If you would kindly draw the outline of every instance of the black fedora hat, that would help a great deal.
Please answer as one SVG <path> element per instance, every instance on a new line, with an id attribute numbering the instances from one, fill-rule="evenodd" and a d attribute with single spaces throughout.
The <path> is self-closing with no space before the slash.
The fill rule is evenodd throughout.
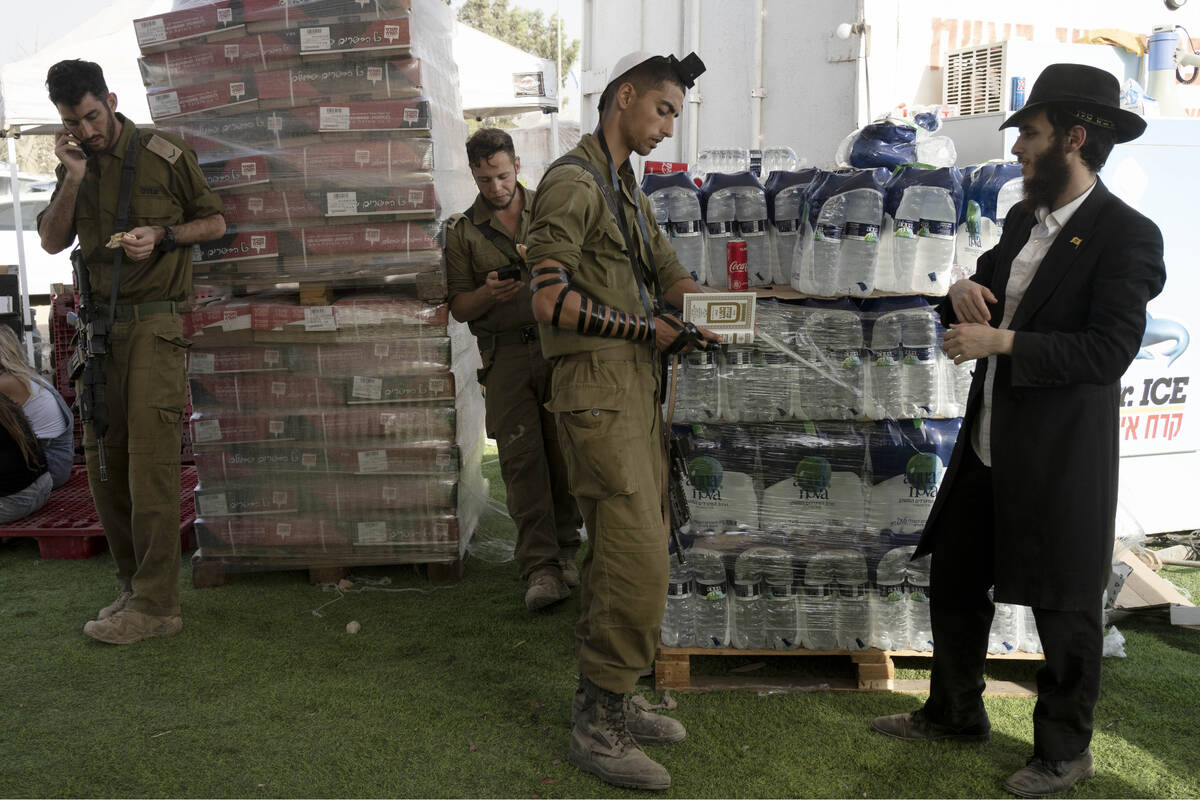
<path id="1" fill-rule="evenodd" d="M 1115 76 L 1104 70 L 1091 66 L 1069 63 L 1059 63 L 1047 66 L 1036 79 L 1025 105 L 1006 119 L 1000 128 L 1018 126 L 1039 110 L 1052 106 L 1063 107 L 1082 122 L 1113 131 L 1117 144 L 1135 139 L 1144 132 L 1147 123 L 1140 115 L 1120 108 L 1120 86 Z"/>

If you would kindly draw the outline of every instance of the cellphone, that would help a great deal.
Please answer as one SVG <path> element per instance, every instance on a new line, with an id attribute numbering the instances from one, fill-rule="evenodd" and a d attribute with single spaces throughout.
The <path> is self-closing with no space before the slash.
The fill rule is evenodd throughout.
<path id="1" fill-rule="evenodd" d="M 521 275 L 519 267 L 515 266 L 510 266 L 499 269 L 497 272 L 497 280 L 503 280 L 520 279 Z"/>

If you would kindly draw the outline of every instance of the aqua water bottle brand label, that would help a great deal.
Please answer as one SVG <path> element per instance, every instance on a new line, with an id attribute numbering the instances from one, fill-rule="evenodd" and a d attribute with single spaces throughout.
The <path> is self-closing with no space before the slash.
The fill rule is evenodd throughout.
<path id="1" fill-rule="evenodd" d="M 706 600 L 711 601 L 718 601 L 726 598 L 726 588 L 724 583 L 709 583 L 697 582 L 697 594 Z"/>
<path id="2" fill-rule="evenodd" d="M 919 236 L 927 238 L 935 238 L 948 240 L 954 238 L 956 225 L 951 221 L 946 221 L 925 219 L 921 219 L 918 231 Z"/>
<path id="3" fill-rule="evenodd" d="M 818 225 L 814 233 L 814 241 L 829 241 L 840 242 L 842 238 L 842 230 L 841 226 L 824 223 Z"/>
<path id="4" fill-rule="evenodd" d="M 861 366 L 862 361 L 861 352 L 858 348 L 832 348 L 828 351 L 830 360 L 846 368 L 855 368 Z"/>
<path id="5" fill-rule="evenodd" d="M 759 585 L 756 583 L 734 583 L 734 592 L 736 597 L 744 599 L 754 599 L 760 597 Z"/>
<path id="6" fill-rule="evenodd" d="M 880 226 L 877 224 L 862 222 L 846 221 L 843 230 L 844 238 L 859 240 L 869 242 L 877 242 Z"/>
<path id="7" fill-rule="evenodd" d="M 874 365 L 882 367 L 892 367 L 896 365 L 901 357 L 901 352 L 900 348 L 890 348 L 892 349 L 874 350 L 871 351 Z"/>
<path id="8" fill-rule="evenodd" d="M 904 587 L 902 583 L 901 585 L 884 586 L 880 587 L 880 596 L 885 602 L 892 603 L 896 603 L 902 601 L 904 596 Z"/>
<path id="9" fill-rule="evenodd" d="M 903 359 L 905 364 L 912 365 L 933 361 L 936 355 L 936 346 L 918 347 L 905 346 L 903 349 Z"/>
<path id="10" fill-rule="evenodd" d="M 896 219 L 894 234 L 895 238 L 907 239 L 916 237 L 919 223 L 919 220 L 901 219 Z"/>
<path id="11" fill-rule="evenodd" d="M 717 221 L 706 223 L 707 233 L 712 236 L 724 236 L 731 235 L 733 231 L 734 221 Z"/>

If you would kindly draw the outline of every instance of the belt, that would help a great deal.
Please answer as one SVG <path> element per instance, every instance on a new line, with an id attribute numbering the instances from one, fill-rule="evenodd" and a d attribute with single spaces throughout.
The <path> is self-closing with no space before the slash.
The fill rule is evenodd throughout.
<path id="1" fill-rule="evenodd" d="M 594 359 L 600 361 L 622 361 L 651 362 L 656 360 L 657 353 L 647 345 L 624 342 L 617 346 L 598 350 L 575 353 L 561 356 L 559 361 L 566 362 L 587 362 Z"/>
<path id="2" fill-rule="evenodd" d="M 491 338 L 493 348 L 503 345 L 516 344 L 528 344 L 539 340 L 539 331 L 537 325 L 529 325 L 516 330 L 494 335 Z"/>
<path id="3" fill-rule="evenodd" d="M 173 301 L 153 301 L 137 304 L 116 304 L 115 309 L 115 319 L 128 321 L 141 319 L 150 316 L 160 314 L 172 314 L 177 312 L 177 303 Z M 99 318 L 107 318 L 109 314 L 109 306 L 96 303 L 96 313 Z"/>

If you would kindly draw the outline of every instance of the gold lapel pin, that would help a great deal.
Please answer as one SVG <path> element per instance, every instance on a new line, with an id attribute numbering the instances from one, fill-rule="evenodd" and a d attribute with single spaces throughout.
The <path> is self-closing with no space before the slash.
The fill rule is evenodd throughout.
<path id="1" fill-rule="evenodd" d="M 1069 242 L 1077 249 L 1082 243 L 1082 239 L 1078 237 L 1073 237 Z"/>

